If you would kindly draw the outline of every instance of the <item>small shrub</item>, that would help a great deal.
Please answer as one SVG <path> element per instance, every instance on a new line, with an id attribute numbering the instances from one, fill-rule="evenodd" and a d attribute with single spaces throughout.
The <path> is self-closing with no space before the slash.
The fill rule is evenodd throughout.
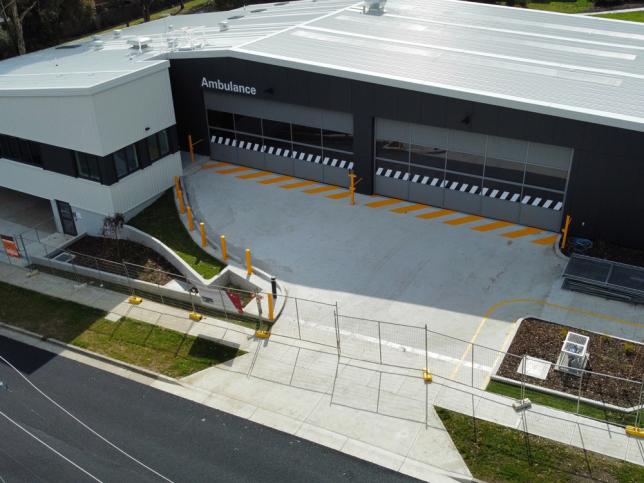
<path id="1" fill-rule="evenodd" d="M 637 351 L 637 347 L 634 343 L 628 342 L 624 342 L 623 345 L 624 351 L 627 356 L 633 356 Z"/>

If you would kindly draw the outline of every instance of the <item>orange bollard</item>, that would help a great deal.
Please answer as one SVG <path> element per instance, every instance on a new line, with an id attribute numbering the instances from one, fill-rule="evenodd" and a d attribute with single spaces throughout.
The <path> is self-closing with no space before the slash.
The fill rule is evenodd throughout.
<path id="1" fill-rule="evenodd" d="M 188 227 L 190 231 L 194 231 L 194 223 L 193 214 L 191 209 L 188 205 L 187 209 L 188 221 Z"/>
<path id="2" fill-rule="evenodd" d="M 248 276 L 252 275 L 253 271 L 252 266 L 251 254 L 250 249 L 246 249 L 245 252 L 246 257 L 247 273 Z"/>
<path id="3" fill-rule="evenodd" d="M 177 194 L 180 209 L 180 213 L 183 214 L 186 212 L 185 205 L 183 197 L 183 194 L 181 190 L 179 190 Z"/>
<path id="4" fill-rule="evenodd" d="M 268 317 L 270 321 L 274 321 L 274 304 L 273 295 L 270 293 L 267 294 L 268 304 Z"/>
<path id="5" fill-rule="evenodd" d="M 227 254 L 227 250 L 226 239 L 224 235 L 221 235 L 220 237 L 221 249 L 222 253 L 222 257 L 224 261 L 227 261 L 228 256 Z"/>
<path id="6" fill-rule="evenodd" d="M 205 228 L 205 224 L 202 222 L 199 223 L 199 224 L 201 235 L 201 246 L 205 248 L 207 245 L 206 235 Z"/>

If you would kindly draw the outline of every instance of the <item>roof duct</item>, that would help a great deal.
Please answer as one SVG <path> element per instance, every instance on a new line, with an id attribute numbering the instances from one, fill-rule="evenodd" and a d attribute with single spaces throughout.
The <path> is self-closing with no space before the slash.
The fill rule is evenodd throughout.
<path id="1" fill-rule="evenodd" d="M 368 14 L 382 15 L 384 12 L 385 5 L 387 0 L 364 0 L 363 5 L 363 13 Z"/>

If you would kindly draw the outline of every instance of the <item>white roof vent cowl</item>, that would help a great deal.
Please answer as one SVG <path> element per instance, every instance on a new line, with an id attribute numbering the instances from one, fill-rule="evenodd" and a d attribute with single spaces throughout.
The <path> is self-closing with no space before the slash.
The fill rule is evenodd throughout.
<path id="1" fill-rule="evenodd" d="M 219 29 L 222 33 L 223 32 L 228 30 L 228 22 L 224 20 L 219 23 Z"/>
<path id="2" fill-rule="evenodd" d="M 363 13 L 378 14 L 384 13 L 385 4 L 387 0 L 364 0 L 363 5 Z"/>
<path id="3" fill-rule="evenodd" d="M 149 37 L 140 36 L 135 38 L 127 40 L 127 44 L 132 46 L 132 48 L 136 48 L 140 51 L 141 51 L 148 48 L 150 43 L 151 43 L 151 38 Z"/>

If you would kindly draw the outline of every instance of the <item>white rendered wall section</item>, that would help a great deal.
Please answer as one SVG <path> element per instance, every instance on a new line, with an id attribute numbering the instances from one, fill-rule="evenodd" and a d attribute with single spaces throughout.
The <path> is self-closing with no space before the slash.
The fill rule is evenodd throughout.
<path id="1" fill-rule="evenodd" d="M 168 71 L 167 67 L 92 95 L 46 96 L 0 96 L 0 133 L 101 156 L 105 156 L 152 134 L 175 124 L 175 118 Z"/>
<path id="2" fill-rule="evenodd" d="M 164 69 L 96 94 L 93 99 L 96 124 L 100 139 L 102 154 L 107 155 L 163 129 L 176 124 L 168 69 Z"/>
<path id="3" fill-rule="evenodd" d="M 174 176 L 180 176 L 182 171 L 180 153 L 178 152 L 159 160 L 147 168 L 138 171 L 111 186 L 106 186 L 99 183 L 60 174 L 22 163 L 0 158 L 0 186 L 8 188 L 51 200 L 60 200 L 70 204 L 76 216 L 76 223 L 78 232 L 99 233 L 103 217 L 119 212 L 132 216 L 142 204 L 157 196 L 174 184 Z"/>

